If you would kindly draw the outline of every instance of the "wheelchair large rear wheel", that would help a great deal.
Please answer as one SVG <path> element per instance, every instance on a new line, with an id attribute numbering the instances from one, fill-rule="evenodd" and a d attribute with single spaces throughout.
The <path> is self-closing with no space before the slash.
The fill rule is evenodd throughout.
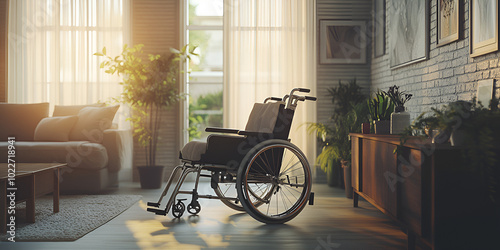
<path id="1" fill-rule="evenodd" d="M 266 223 L 273 224 L 286 222 L 292 219 L 298 215 L 306 205 L 310 194 L 312 185 L 310 168 L 307 160 L 305 156 L 298 147 L 287 141 L 283 140 L 269 140 L 261 143 L 254 147 L 245 157 L 241 163 L 239 168 L 236 182 L 237 186 L 238 196 L 243 207 L 247 213 L 257 220 Z M 253 205 L 255 200 L 259 200 L 262 204 L 258 206 Z"/>
<path id="2" fill-rule="evenodd" d="M 238 197 L 237 193 L 236 182 L 236 176 L 233 181 L 229 182 L 222 182 L 218 183 L 218 187 L 213 190 L 220 199 L 222 203 L 231 208 L 238 211 L 245 211 L 240 201 L 238 201 L 228 199 L 224 199 L 228 197 L 236 198 Z M 258 206 L 263 205 L 261 201 L 255 198 L 252 199 L 254 206 Z M 268 192 L 268 195 L 270 195 L 270 192 Z M 262 185 L 260 184 L 254 184 L 257 185 Z M 257 188 L 259 187 L 255 187 L 253 188 Z"/>
<path id="3" fill-rule="evenodd" d="M 226 199 L 224 198 L 236 198 L 237 196 L 237 192 L 235 182 L 225 182 L 221 183 L 218 183 L 217 188 L 214 189 L 214 191 L 221 201 L 223 203 L 227 206 L 235 210 L 240 211 L 245 211 L 243 207 L 239 201 L 232 200 Z"/>

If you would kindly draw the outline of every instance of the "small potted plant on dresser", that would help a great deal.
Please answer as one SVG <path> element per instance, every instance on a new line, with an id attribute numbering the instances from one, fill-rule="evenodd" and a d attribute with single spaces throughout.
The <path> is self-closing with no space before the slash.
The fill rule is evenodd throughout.
<path id="1" fill-rule="evenodd" d="M 155 189 L 160 188 L 163 181 L 164 174 L 164 166 L 157 165 L 157 154 L 159 134 L 161 122 L 161 111 L 171 107 L 177 103 L 183 95 L 177 91 L 179 70 L 179 65 L 195 54 L 193 52 L 194 48 L 188 49 L 187 45 L 180 50 L 171 49 L 171 55 L 148 55 L 149 60 L 142 61 L 143 45 L 141 44 L 132 47 L 124 46 L 121 55 L 115 57 L 107 56 L 105 47 L 101 52 L 93 54 L 105 58 L 99 67 L 106 69 L 105 73 L 121 75 L 125 76 L 120 84 L 123 86 L 123 92 L 118 101 L 129 104 L 132 110 L 130 119 L 132 122 L 134 135 L 141 146 L 145 147 L 145 152 L 146 166 L 138 166 L 141 188 L 148 189 Z"/>
<path id="2" fill-rule="evenodd" d="M 410 100 L 413 95 L 405 93 L 404 91 L 400 91 L 398 85 L 393 85 L 395 86 L 390 87 L 388 92 L 384 93 L 391 99 L 395 106 L 394 111 L 391 115 L 390 120 L 390 134 L 399 134 L 403 133 L 408 126 L 410 126 L 410 114 L 406 110 L 404 104 Z"/>
<path id="3" fill-rule="evenodd" d="M 431 108 L 431 112 L 421 114 L 403 134 L 400 146 L 404 145 L 411 136 L 416 135 L 434 137 L 432 141 L 436 143 L 447 144 L 449 137 L 451 144 L 450 151 L 458 150 L 459 159 L 457 164 L 438 171 L 447 171 L 446 176 L 454 179 L 456 183 L 463 183 L 463 189 L 469 192 L 467 197 L 462 197 L 461 204 L 476 204 L 477 210 L 471 209 L 470 217 L 463 217 L 462 221 L 478 221 L 481 226 L 476 230 L 481 233 L 499 235 L 500 231 L 500 129 L 500 117 L 499 100 L 495 98 L 490 101 L 489 107 L 484 107 L 474 100 L 470 102 L 461 100 L 450 103 L 439 108 Z M 430 134 L 430 131 L 439 131 L 435 137 L 436 132 Z"/>
<path id="4" fill-rule="evenodd" d="M 382 91 L 378 91 L 373 98 L 369 99 L 368 102 L 369 113 L 373 121 L 374 126 L 375 134 L 390 134 L 390 120 L 391 114 L 394 109 L 394 104 L 390 97 L 386 93 Z"/>

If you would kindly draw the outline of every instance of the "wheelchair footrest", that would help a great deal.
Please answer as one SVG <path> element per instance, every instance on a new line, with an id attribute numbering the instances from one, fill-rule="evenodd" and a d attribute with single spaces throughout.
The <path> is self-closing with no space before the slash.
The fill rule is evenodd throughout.
<path id="1" fill-rule="evenodd" d="M 147 208 L 148 213 L 149 212 L 152 212 L 158 215 L 165 215 L 167 214 L 165 210 L 151 208 Z"/>
<path id="2" fill-rule="evenodd" d="M 157 207 L 157 209 L 160 205 L 160 203 L 147 202 L 147 206 Z"/>

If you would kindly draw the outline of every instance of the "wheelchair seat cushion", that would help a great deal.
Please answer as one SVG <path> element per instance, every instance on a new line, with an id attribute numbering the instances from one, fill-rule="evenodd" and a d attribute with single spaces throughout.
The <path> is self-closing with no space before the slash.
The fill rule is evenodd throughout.
<path id="1" fill-rule="evenodd" d="M 192 141 L 188 143 L 182 148 L 181 153 L 182 159 L 192 161 L 200 161 L 203 153 L 204 155 L 207 149 L 207 144 L 206 142 Z"/>

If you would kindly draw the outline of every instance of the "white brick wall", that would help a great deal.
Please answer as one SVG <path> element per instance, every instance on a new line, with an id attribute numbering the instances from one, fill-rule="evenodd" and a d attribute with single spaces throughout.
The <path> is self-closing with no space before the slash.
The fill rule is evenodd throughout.
<path id="1" fill-rule="evenodd" d="M 469 0 L 462 1 L 464 13 L 460 13 L 462 22 L 461 39 L 446 45 L 438 47 L 436 45 L 437 34 L 436 29 L 437 23 L 436 18 L 437 0 L 430 0 L 430 29 L 430 44 L 429 59 L 396 69 L 390 69 L 388 54 L 377 58 L 372 58 L 371 67 L 371 91 L 374 92 L 378 89 L 386 90 L 393 85 L 397 85 L 407 92 L 414 94 L 413 98 L 406 104 L 413 120 L 422 112 L 429 111 L 431 107 L 436 107 L 457 100 L 471 100 L 476 94 L 477 81 L 484 79 L 500 79 L 499 52 L 492 53 L 474 58 L 469 57 Z M 386 16 L 386 39 L 391 16 Z M 391 7 L 390 1 L 386 2 L 386 15 Z M 386 52 L 388 52 L 388 44 L 386 44 Z M 499 95 L 498 87 L 495 94 Z"/>

